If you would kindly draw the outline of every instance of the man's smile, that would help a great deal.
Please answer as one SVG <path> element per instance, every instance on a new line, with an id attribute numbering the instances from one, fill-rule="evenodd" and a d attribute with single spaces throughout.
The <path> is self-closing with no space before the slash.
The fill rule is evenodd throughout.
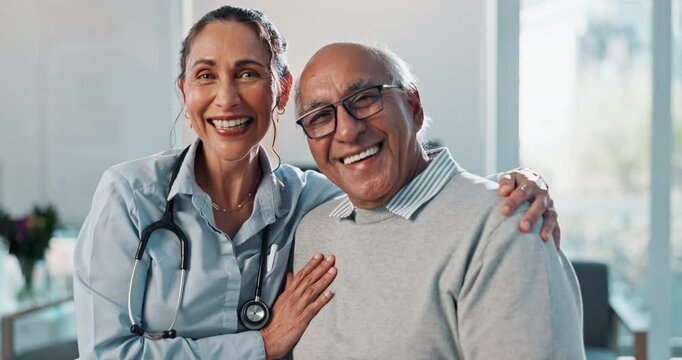
<path id="1" fill-rule="evenodd" d="M 344 165 L 348 165 L 365 159 L 374 155 L 380 151 L 383 142 L 372 146 L 354 154 L 348 156 L 342 157 L 339 159 Z"/>

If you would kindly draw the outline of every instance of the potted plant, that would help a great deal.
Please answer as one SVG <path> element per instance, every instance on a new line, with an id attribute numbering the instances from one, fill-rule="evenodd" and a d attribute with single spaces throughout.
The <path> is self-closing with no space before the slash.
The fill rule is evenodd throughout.
<path id="1" fill-rule="evenodd" d="M 9 249 L 9 253 L 13 255 L 17 258 L 23 276 L 25 281 L 24 286 L 19 294 L 19 298 L 26 298 L 32 295 L 33 274 L 36 263 L 44 258 L 46 250 L 48 247 L 54 231 L 59 226 L 59 221 L 57 213 L 54 207 L 50 205 L 43 207 L 35 206 L 31 214 L 14 220 L 8 213 L 0 209 L 0 236 L 5 239 Z"/>

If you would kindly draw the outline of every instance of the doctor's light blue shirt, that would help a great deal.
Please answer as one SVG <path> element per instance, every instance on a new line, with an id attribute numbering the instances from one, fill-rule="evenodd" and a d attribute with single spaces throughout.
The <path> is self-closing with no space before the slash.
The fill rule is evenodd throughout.
<path id="1" fill-rule="evenodd" d="M 82 359 L 122 359 L 127 358 L 164 359 L 168 358 L 197 359 L 265 359 L 264 343 L 259 332 L 246 330 L 238 320 L 240 306 L 254 297 L 262 232 L 265 226 L 269 226 L 268 257 L 272 265 L 264 277 L 263 298 L 271 307 L 284 281 L 295 228 L 304 214 L 321 203 L 339 194 L 339 190 L 321 175 L 284 165 L 273 173 L 262 148 L 260 154 L 263 177 L 255 197 L 253 213 L 232 240 L 215 226 L 211 198 L 195 183 L 194 162 L 197 149 L 201 142 L 192 144 L 169 194 L 168 190 L 171 173 L 181 150 L 173 150 L 111 167 L 103 174 L 92 201 L 92 207 L 80 232 L 74 257 L 74 284 L 79 350 Z M 143 229 L 160 218 L 169 198 L 175 198 L 173 220 L 185 233 L 189 241 L 189 266 L 181 308 L 175 326 L 177 338 L 152 341 L 130 333 L 130 322 L 127 309 L 128 288 L 133 267 L 135 254 Z M 148 331 L 166 330 L 173 318 L 180 279 L 179 241 L 167 230 L 153 232 L 138 268 L 133 291 L 132 307 L 135 321 Z"/>

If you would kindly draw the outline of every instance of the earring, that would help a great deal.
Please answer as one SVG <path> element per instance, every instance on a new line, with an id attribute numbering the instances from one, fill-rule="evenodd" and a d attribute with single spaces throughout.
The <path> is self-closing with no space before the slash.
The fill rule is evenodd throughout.
<path id="1" fill-rule="evenodd" d="M 276 109 L 276 113 L 280 115 L 283 115 L 285 112 L 285 108 L 283 108 L 277 107 Z"/>
<path id="2" fill-rule="evenodd" d="M 189 119 L 188 113 L 186 110 L 184 113 L 184 117 L 187 119 Z"/>

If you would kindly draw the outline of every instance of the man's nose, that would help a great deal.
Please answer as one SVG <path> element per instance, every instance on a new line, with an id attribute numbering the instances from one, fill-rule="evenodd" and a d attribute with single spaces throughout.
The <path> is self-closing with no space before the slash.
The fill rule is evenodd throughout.
<path id="1" fill-rule="evenodd" d="M 337 121 L 337 127 L 334 135 L 334 139 L 339 142 L 351 143 L 356 141 L 357 137 L 365 131 L 367 127 L 365 120 L 358 120 L 350 114 L 344 106 L 338 106 L 336 111 Z"/>
<path id="2" fill-rule="evenodd" d="M 235 107 L 241 103 L 241 96 L 239 90 L 238 85 L 231 81 L 224 81 L 219 83 L 214 103 L 218 106 L 224 109 L 229 109 Z"/>

